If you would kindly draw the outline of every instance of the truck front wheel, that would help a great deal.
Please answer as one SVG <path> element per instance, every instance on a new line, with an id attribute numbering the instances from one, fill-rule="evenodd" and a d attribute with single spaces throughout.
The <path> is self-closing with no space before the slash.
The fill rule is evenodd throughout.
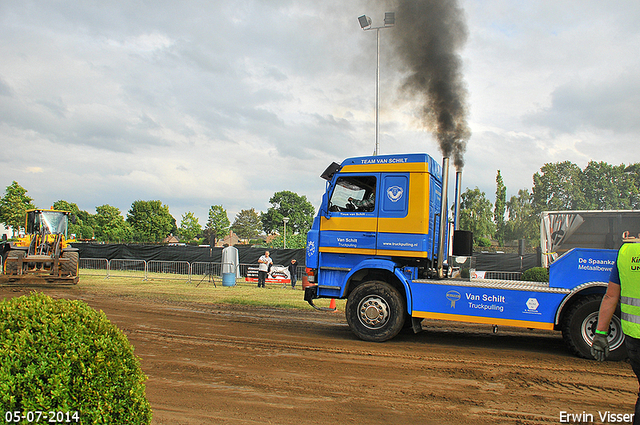
<path id="1" fill-rule="evenodd" d="M 563 338 L 573 353 L 577 356 L 590 359 L 593 358 L 590 351 L 597 324 L 600 304 L 602 299 L 602 295 L 591 295 L 582 298 L 575 302 L 567 312 L 562 325 L 562 330 Z M 611 321 L 608 337 L 610 349 L 608 360 L 618 361 L 627 358 L 627 353 L 624 344 L 624 335 L 622 331 L 620 316 L 620 308 L 618 307 Z"/>
<path id="2" fill-rule="evenodd" d="M 379 281 L 369 281 L 360 285 L 349 295 L 346 307 L 346 319 L 352 331 L 362 340 L 378 342 L 389 340 L 398 334 L 404 325 L 406 311 L 404 299 L 396 289 L 387 283 Z"/>

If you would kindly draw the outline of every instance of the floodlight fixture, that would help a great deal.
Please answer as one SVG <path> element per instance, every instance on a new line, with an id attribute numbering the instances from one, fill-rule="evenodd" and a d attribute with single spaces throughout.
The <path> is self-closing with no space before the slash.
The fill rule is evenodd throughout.
<path id="1" fill-rule="evenodd" d="M 371 18 L 365 15 L 363 15 L 358 18 L 361 28 L 364 29 L 371 26 L 372 25 L 372 21 Z"/>
<path id="2" fill-rule="evenodd" d="M 385 13 L 384 24 L 386 26 L 393 26 L 395 23 L 395 13 L 393 12 L 387 12 Z"/>

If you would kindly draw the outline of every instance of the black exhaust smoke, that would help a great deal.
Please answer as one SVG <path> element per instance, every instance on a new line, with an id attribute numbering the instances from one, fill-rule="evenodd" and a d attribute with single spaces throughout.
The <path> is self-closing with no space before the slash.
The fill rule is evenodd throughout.
<path id="1" fill-rule="evenodd" d="M 422 105 L 421 118 L 425 128 L 429 129 L 437 139 L 443 156 L 452 158 L 457 171 L 464 167 L 464 153 L 471 134 L 467 121 L 467 92 L 462 73 L 462 60 L 458 53 L 466 42 L 468 34 L 463 9 L 459 7 L 457 0 L 386 0 L 385 6 L 396 12 L 396 26 L 388 33 L 393 41 L 394 50 L 408 74 L 403 85 L 404 90 L 419 100 Z"/>

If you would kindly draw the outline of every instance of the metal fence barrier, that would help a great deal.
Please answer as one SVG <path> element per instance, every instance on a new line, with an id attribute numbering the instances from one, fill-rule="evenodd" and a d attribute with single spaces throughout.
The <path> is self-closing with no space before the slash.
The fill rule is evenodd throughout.
<path id="1" fill-rule="evenodd" d="M 167 279 L 184 278 L 190 281 L 191 271 L 191 266 L 189 262 L 185 261 L 173 261 L 151 260 L 147 262 L 147 277 L 148 279 L 150 274 L 153 274 L 152 278 L 157 279 Z"/>
<path id="2" fill-rule="evenodd" d="M 151 279 L 185 279 L 189 282 L 207 277 L 222 279 L 223 264 L 211 262 L 196 262 L 190 263 L 186 261 L 139 260 L 125 259 L 80 258 L 79 267 L 84 275 L 93 275 L 110 277 Z M 257 264 L 238 264 L 240 278 L 246 278 L 250 268 L 256 268 Z M 298 267 L 296 275 L 298 283 L 302 278 L 305 271 L 304 267 Z"/>
<path id="3" fill-rule="evenodd" d="M 107 259 L 95 258 L 79 258 L 79 268 L 85 270 L 84 274 L 89 275 L 100 276 L 104 276 L 106 279 L 109 275 L 109 262 Z"/>
<path id="4" fill-rule="evenodd" d="M 508 280 L 520 280 L 521 273 L 519 272 L 492 271 L 485 271 L 485 279 Z"/>
<path id="5" fill-rule="evenodd" d="M 192 262 L 191 265 L 191 276 L 210 276 L 221 277 L 221 270 L 222 266 L 221 263 L 205 262 Z"/>
<path id="6" fill-rule="evenodd" d="M 143 260 L 117 259 L 109 260 L 108 273 L 108 277 L 130 277 L 147 279 L 147 262 Z"/>

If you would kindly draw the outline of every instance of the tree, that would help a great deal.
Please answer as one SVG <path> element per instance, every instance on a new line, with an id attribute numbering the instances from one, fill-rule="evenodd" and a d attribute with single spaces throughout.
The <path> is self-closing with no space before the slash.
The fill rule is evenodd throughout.
<path id="1" fill-rule="evenodd" d="M 290 234 L 287 231 L 286 246 L 287 249 L 304 249 L 306 246 L 306 233 Z M 282 235 L 278 235 L 270 241 L 269 248 L 284 248 L 284 239 Z"/>
<path id="2" fill-rule="evenodd" d="M 77 204 L 68 202 L 63 200 L 58 200 L 53 205 L 53 209 L 57 210 L 68 211 L 72 214 L 69 224 L 68 234 L 75 234 L 77 239 L 90 239 L 94 237 L 93 222 L 93 218 L 91 214 L 85 211 L 81 211 L 77 205 Z"/>
<path id="3" fill-rule="evenodd" d="M 504 244 L 505 222 L 506 196 L 506 188 L 503 182 L 500 170 L 498 169 L 496 179 L 496 196 L 494 208 L 494 221 L 496 228 L 495 238 L 501 246 Z"/>
<path id="4" fill-rule="evenodd" d="M 517 196 L 513 195 L 506 204 L 508 215 L 508 220 L 505 224 L 505 240 L 513 240 L 526 239 L 530 242 L 534 242 L 538 240 L 540 227 L 539 220 L 539 215 L 535 213 L 532 203 L 532 196 L 527 189 L 520 189 Z"/>
<path id="5" fill-rule="evenodd" d="M 558 163 L 548 163 L 543 166 L 540 171 L 534 174 L 533 199 L 534 210 L 538 213 L 544 211 L 571 210 L 583 209 L 585 206 L 584 194 L 582 190 L 582 184 L 583 174 L 581 169 L 576 165 L 568 161 Z"/>
<path id="6" fill-rule="evenodd" d="M 640 209 L 640 163 L 636 163 L 628 166 L 623 170 L 625 177 L 625 184 L 633 187 L 634 189 L 629 191 L 629 204 L 632 209 Z"/>
<path id="7" fill-rule="evenodd" d="M 19 229 L 24 227 L 25 221 L 26 210 L 35 208 L 32 202 L 32 198 L 27 195 L 26 196 L 27 190 L 22 187 L 14 180 L 11 185 L 7 186 L 5 192 L 5 196 L 0 199 L 0 219 L 5 226 L 12 228 L 13 236 L 15 237 Z"/>
<path id="8" fill-rule="evenodd" d="M 162 204 L 160 200 L 144 201 L 139 200 L 132 203 L 131 209 L 127 215 L 127 221 L 131 226 L 133 231 L 134 239 L 139 242 L 159 242 L 171 234 L 177 232 L 176 221 L 169 212 L 168 206 Z"/>
<path id="9" fill-rule="evenodd" d="M 617 166 L 613 166 L 603 162 L 590 161 L 583 171 L 582 187 L 582 191 L 585 195 L 585 209 L 601 210 L 608 209 L 631 209 L 638 206 L 638 198 L 639 192 L 636 179 L 634 174 L 627 171 L 628 167 L 623 164 Z"/>
<path id="10" fill-rule="evenodd" d="M 541 168 L 541 172 L 534 175 L 533 202 L 535 212 L 561 210 L 581 210 L 628 209 L 640 207 L 640 181 L 638 173 L 639 164 L 613 166 L 603 162 L 590 161 L 584 170 L 569 161 L 558 163 L 546 164 Z"/>
<path id="11" fill-rule="evenodd" d="M 261 234 L 262 224 L 260 217 L 253 207 L 249 210 L 242 210 L 236 215 L 235 220 L 231 228 L 238 236 L 239 238 L 246 239 L 250 239 L 258 237 Z"/>
<path id="12" fill-rule="evenodd" d="M 96 207 L 96 215 L 94 216 L 95 226 L 95 236 L 97 240 L 105 242 L 127 242 L 132 240 L 133 231 L 130 225 L 125 220 L 118 208 L 107 204 Z"/>
<path id="13" fill-rule="evenodd" d="M 214 238 L 214 244 L 220 239 L 224 238 L 229 233 L 230 223 L 226 210 L 220 205 L 214 205 L 210 207 L 208 215 L 208 221 L 205 230 L 205 235 L 208 240 L 213 236 Z"/>
<path id="14" fill-rule="evenodd" d="M 289 220 L 287 224 L 287 233 L 295 234 L 300 233 L 306 233 L 311 227 L 313 220 L 314 208 L 304 195 L 302 196 L 290 191 L 282 191 L 274 193 L 269 202 L 273 205 L 261 217 L 263 228 L 268 233 L 282 233 L 284 226 L 283 218 L 288 216 Z"/>
<path id="15" fill-rule="evenodd" d="M 186 212 L 182 217 L 179 232 L 180 235 L 184 241 L 191 241 L 195 239 L 202 231 L 201 225 L 199 224 L 198 219 L 193 212 Z"/>
<path id="16" fill-rule="evenodd" d="M 474 190 L 468 189 L 461 195 L 459 225 L 461 229 L 473 232 L 475 238 L 485 237 L 490 239 L 495 230 L 495 225 L 492 220 L 491 202 L 486 197 L 485 193 L 480 191 L 477 186 Z"/>

